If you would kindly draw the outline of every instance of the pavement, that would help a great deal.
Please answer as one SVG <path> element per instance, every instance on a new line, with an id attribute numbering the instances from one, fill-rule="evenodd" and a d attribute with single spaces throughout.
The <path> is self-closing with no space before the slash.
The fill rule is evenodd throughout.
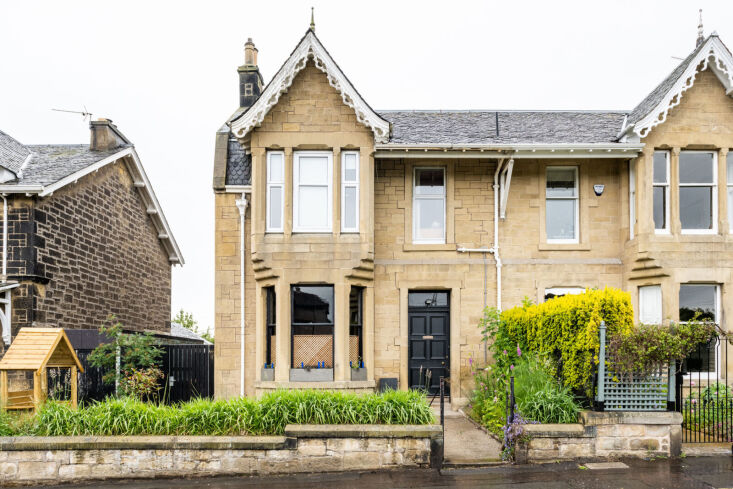
<path id="1" fill-rule="evenodd" d="M 729 455 L 724 457 L 692 457 L 673 459 L 639 460 L 622 460 L 613 465 L 601 464 L 592 469 L 578 463 L 565 463 L 513 466 L 509 465 L 471 469 L 427 470 L 409 470 L 378 472 L 316 474 L 276 477 L 231 477 L 192 479 L 149 480 L 128 480 L 112 482 L 97 482 L 65 487 L 109 489 L 234 489 L 332 489 L 339 488 L 382 489 L 422 488 L 443 489 L 453 488 L 472 489 L 484 488 L 537 489 L 624 489 L 733 488 L 733 458 Z"/>

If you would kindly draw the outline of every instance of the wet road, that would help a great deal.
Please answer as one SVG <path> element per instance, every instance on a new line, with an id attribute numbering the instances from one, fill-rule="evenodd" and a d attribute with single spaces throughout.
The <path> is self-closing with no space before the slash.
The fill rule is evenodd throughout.
<path id="1" fill-rule="evenodd" d="M 625 489 L 648 488 L 670 489 L 675 488 L 733 488 L 733 457 L 700 457 L 683 459 L 642 461 L 638 460 L 624 460 L 629 468 L 596 470 L 582 469 L 575 463 L 566 463 L 526 466 L 505 466 L 482 469 L 449 469 L 440 473 L 428 470 L 370 473 L 313 474 L 309 475 L 238 478 L 226 477 L 218 478 L 171 480 L 129 480 L 113 482 L 98 482 L 64 487 L 111 489 L 125 488 L 130 489 L 187 489 L 191 488 L 210 489 L 312 489 L 357 488 L 361 489 L 440 488 L 480 488 L 567 489 L 621 488 Z"/>

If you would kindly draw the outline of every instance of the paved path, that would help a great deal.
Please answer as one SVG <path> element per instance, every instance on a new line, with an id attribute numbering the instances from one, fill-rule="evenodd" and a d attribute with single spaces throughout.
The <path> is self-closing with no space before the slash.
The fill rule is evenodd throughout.
<path id="1" fill-rule="evenodd" d="M 281 477 L 184 479 L 178 480 L 148 480 L 89 483 L 85 485 L 61 486 L 62 488 L 75 487 L 106 489 L 324 489 L 355 488 L 359 489 L 448 488 L 476 489 L 480 488 L 541 489 L 651 489 L 722 488 L 733 487 L 733 462 L 730 456 L 722 457 L 693 457 L 682 459 L 666 459 L 649 461 L 635 460 L 624 460 L 629 468 L 596 470 L 581 469 L 577 463 L 493 467 L 480 469 L 465 469 L 445 470 L 440 473 L 430 470 L 410 470 L 389 472 L 318 474 Z"/>
<path id="2" fill-rule="evenodd" d="M 501 444 L 465 417 L 464 413 L 451 410 L 446 402 L 444 449 L 445 463 L 450 466 L 476 465 L 493 464 L 500 461 Z M 434 403 L 433 408 L 439 420 L 439 406 Z"/>

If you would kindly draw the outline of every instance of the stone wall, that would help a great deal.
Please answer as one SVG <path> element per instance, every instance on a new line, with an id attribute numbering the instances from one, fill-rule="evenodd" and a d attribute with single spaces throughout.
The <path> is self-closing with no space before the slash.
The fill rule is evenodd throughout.
<path id="1" fill-rule="evenodd" d="M 10 197 L 8 278 L 19 280 L 22 285 L 13 292 L 13 333 L 26 326 L 60 327 L 76 329 L 96 329 L 110 314 L 114 314 L 126 329 L 168 331 L 170 327 L 171 265 L 142 199 L 125 165 L 119 161 L 92 173 L 44 198 Z"/>
<path id="2" fill-rule="evenodd" d="M 386 470 L 410 467 L 423 468 L 442 463 L 442 432 L 439 426 L 329 425 L 288 425 L 284 436 L 238 437 L 34 437 L 0 438 L 0 485 L 19 484 L 49 484 L 85 480 L 172 477 L 200 477 L 218 475 L 259 475 L 360 470 Z"/>
<path id="3" fill-rule="evenodd" d="M 559 460 L 628 457 L 677 456 L 681 455 L 681 429 L 682 417 L 680 413 L 666 412 L 604 412 L 582 412 L 579 424 L 545 424 L 524 426 L 529 439 L 518 446 L 516 452 L 517 462 L 524 463 L 554 461 Z"/>

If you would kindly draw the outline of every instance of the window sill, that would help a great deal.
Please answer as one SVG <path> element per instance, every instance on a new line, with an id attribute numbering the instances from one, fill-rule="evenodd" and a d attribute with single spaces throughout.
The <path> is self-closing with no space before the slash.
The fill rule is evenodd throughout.
<path id="1" fill-rule="evenodd" d="M 314 382 L 301 382 L 279 381 L 255 381 L 255 388 L 266 390 L 274 390 L 286 388 L 291 389 L 304 389 L 313 388 L 317 389 L 340 390 L 363 389 L 376 389 L 376 381 L 372 380 L 360 381 L 346 381 Z"/>
<path id="2" fill-rule="evenodd" d="M 714 235 L 718 234 L 717 230 L 684 230 L 684 229 L 680 231 L 682 235 Z"/>
<path id="3" fill-rule="evenodd" d="M 562 251 L 589 251 L 591 248 L 590 244 L 586 243 L 541 243 L 537 246 L 539 251 L 553 251 L 557 250 Z"/>
<path id="4" fill-rule="evenodd" d="M 432 244 L 428 243 L 423 244 L 409 243 L 405 243 L 403 246 L 403 251 L 454 251 L 458 248 L 455 243 L 450 244 L 442 243 L 436 243 Z"/>

